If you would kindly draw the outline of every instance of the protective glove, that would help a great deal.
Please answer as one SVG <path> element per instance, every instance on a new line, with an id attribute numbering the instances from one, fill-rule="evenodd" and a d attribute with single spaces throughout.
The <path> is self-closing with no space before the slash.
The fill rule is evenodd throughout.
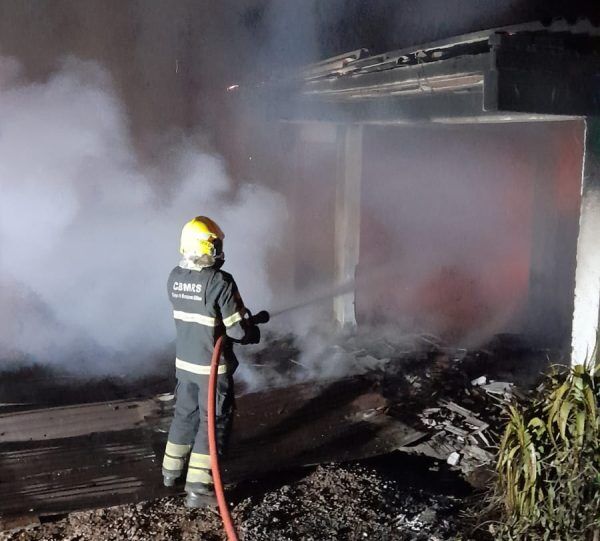
<path id="1" fill-rule="evenodd" d="M 261 337 L 260 328 L 256 325 L 251 325 L 246 329 L 246 333 L 244 339 L 242 340 L 242 344 L 259 344 Z"/>

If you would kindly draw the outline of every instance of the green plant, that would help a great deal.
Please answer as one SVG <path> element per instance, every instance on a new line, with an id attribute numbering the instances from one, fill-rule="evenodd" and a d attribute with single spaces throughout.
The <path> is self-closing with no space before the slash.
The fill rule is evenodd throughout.
<path id="1" fill-rule="evenodd" d="M 497 468 L 498 476 L 492 499 L 501 519 L 493 527 L 494 538 L 501 540 L 524 540 L 597 541 L 600 537 L 600 382 L 596 369 L 579 364 L 568 371 L 555 369 L 546 379 L 536 397 L 524 403 L 514 403 L 508 407 L 508 420 L 499 449 Z"/>

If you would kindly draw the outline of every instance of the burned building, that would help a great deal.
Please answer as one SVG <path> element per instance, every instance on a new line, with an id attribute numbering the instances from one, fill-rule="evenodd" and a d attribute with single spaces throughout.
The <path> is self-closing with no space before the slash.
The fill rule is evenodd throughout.
<path id="1" fill-rule="evenodd" d="M 571 24 L 561 20 L 550 25 L 527 24 L 465 35 L 435 43 L 374 55 L 359 49 L 262 84 L 254 91 L 269 100 L 262 119 L 279 125 L 278 140 L 264 144 L 273 150 L 263 158 L 286 164 L 277 173 L 288 181 L 291 215 L 289 286 L 302 290 L 327 280 L 339 287 L 354 282 L 353 290 L 334 299 L 331 314 L 341 325 L 390 322 L 440 335 L 454 343 L 476 348 L 498 333 L 518 333 L 537 346 L 572 352 L 573 359 L 581 361 L 591 354 L 598 324 L 599 268 L 596 256 L 596 151 L 598 102 L 599 30 L 586 22 Z M 277 160 L 278 152 L 292 159 Z"/>
<path id="2" fill-rule="evenodd" d="M 274 255 L 273 280 L 277 295 L 313 296 L 321 301 L 319 315 L 345 329 L 366 326 L 395 326 L 402 332 L 431 332 L 451 346 L 481 347 L 495 335 L 509 333 L 526 337 L 535 347 L 571 352 L 574 362 L 586 358 L 594 346 L 600 311 L 600 254 L 596 240 L 600 234 L 598 136 L 600 53 L 598 29 L 590 24 L 561 22 L 500 28 L 375 55 L 361 49 L 252 85 L 232 86 L 227 96 L 255 101 L 239 121 L 237 151 L 256 173 L 284 193 L 289 213 L 283 249 Z M 170 413 L 166 397 L 116 400 L 113 396 L 101 403 L 37 409 L 37 403 L 6 404 L 0 415 L 1 514 L 6 517 L 21 513 L 48 514 L 166 495 L 157 485 L 161 470 L 156 459 L 164 447 L 163 421 Z M 240 402 L 246 405 L 227 474 L 235 481 L 270 470 L 385 453 L 420 441 L 425 435 L 404 419 L 387 414 L 396 396 L 384 395 L 385 380 L 356 379 L 246 395 Z M 456 416 L 474 419 L 467 410 L 449 401 L 444 406 Z M 462 438 L 476 436 L 458 427 L 453 429 Z"/>

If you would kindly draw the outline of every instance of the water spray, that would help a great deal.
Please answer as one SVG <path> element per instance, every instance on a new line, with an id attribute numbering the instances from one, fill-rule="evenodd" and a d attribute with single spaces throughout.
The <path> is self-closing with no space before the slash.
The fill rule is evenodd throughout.
<path id="1" fill-rule="evenodd" d="M 321 293 L 299 302 L 294 303 L 290 303 L 282 307 L 269 311 L 270 316 L 271 318 L 291 312 L 299 309 L 326 301 L 348 293 L 354 290 L 356 286 L 356 281 L 353 279 L 335 287 L 330 291 Z"/>

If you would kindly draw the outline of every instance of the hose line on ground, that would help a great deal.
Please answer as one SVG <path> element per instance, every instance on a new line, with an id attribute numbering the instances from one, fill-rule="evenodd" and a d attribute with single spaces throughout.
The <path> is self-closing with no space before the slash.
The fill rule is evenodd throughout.
<path id="1" fill-rule="evenodd" d="M 216 437 L 216 408 L 217 374 L 223 340 L 223 336 L 218 338 L 215 344 L 212 357 L 208 390 L 208 433 L 210 461 L 214 486 L 221 518 L 229 541 L 238 541 L 238 538 L 225 497 L 220 471 Z"/>

